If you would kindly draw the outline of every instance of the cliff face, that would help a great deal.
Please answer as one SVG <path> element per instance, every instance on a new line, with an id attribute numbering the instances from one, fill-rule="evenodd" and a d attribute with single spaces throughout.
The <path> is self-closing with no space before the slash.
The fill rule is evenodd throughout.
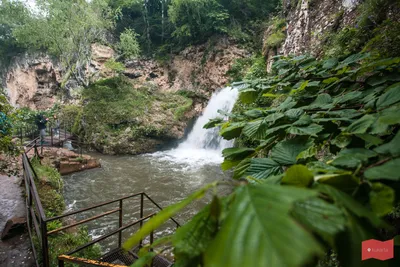
<path id="1" fill-rule="evenodd" d="M 223 88 L 228 82 L 228 78 L 226 74 L 236 59 L 245 57 L 247 54 L 245 50 L 239 48 L 231 42 L 228 38 L 223 37 L 216 41 L 186 48 L 177 55 L 171 56 L 170 59 L 161 63 L 152 59 L 127 62 L 126 67 L 125 75 L 142 83 L 150 82 L 156 85 L 160 90 L 175 91 L 184 89 L 187 90 L 193 90 L 198 89 L 212 92 L 219 88 Z"/>
<path id="2" fill-rule="evenodd" d="M 285 32 L 286 37 L 282 45 L 275 50 L 263 49 L 265 58 L 270 62 L 272 57 L 278 54 L 289 55 L 297 55 L 305 53 L 309 53 L 315 56 L 320 56 L 323 48 L 323 43 L 327 34 L 332 31 L 354 24 L 356 17 L 357 8 L 361 1 L 359 0 L 302 0 L 298 1 L 288 0 L 283 0 L 283 12 L 287 24 Z M 267 30 L 264 35 L 264 44 L 270 35 L 270 30 Z"/>
<path id="3" fill-rule="evenodd" d="M 18 107 L 28 107 L 32 109 L 45 109 L 51 107 L 56 101 L 56 96 L 58 92 L 61 75 L 61 68 L 50 58 L 46 56 L 38 56 L 36 57 L 21 57 L 16 59 L 5 76 L 5 87 L 9 96 L 11 105 Z"/>
<path id="4" fill-rule="evenodd" d="M 143 59 L 126 62 L 124 75 L 135 81 L 138 87 L 153 87 L 163 91 L 192 90 L 199 89 L 205 92 L 212 92 L 225 86 L 228 82 L 226 74 L 236 58 L 241 58 L 245 56 L 246 52 L 234 45 L 226 38 L 221 38 L 215 42 L 186 48 L 177 55 L 173 55 L 168 60 L 161 63 L 153 59 Z M 57 100 L 57 95 L 68 95 L 70 100 L 79 96 L 79 90 L 75 90 L 79 85 L 72 79 L 66 82 L 66 92 L 61 93 L 60 87 L 63 70 L 59 63 L 46 56 L 24 56 L 16 59 L 6 73 L 3 85 L 8 93 L 12 105 L 18 107 L 27 107 L 40 110 L 52 107 Z M 86 74 L 93 81 L 106 77 L 112 77 L 112 72 L 105 67 L 104 63 L 115 55 L 114 51 L 109 47 L 95 43 L 92 47 L 92 58 L 86 69 Z"/>

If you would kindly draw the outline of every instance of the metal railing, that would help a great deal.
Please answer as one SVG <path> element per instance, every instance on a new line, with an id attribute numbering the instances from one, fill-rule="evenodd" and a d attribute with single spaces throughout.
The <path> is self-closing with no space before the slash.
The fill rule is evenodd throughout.
<path id="1" fill-rule="evenodd" d="M 23 169 L 23 173 L 26 190 L 26 202 L 27 226 L 32 245 L 33 254 L 37 266 L 40 267 L 38 255 L 41 255 L 42 266 L 46 267 L 50 267 L 49 250 L 49 246 L 48 237 L 56 234 L 73 227 L 87 223 L 112 214 L 118 213 L 118 228 L 106 234 L 59 257 L 59 266 L 64 266 L 64 262 L 71 262 L 75 263 L 88 264 L 87 259 L 81 260 L 78 258 L 70 256 L 107 238 L 118 235 L 117 248 L 121 248 L 123 242 L 122 233 L 125 230 L 138 224 L 141 228 L 144 222 L 157 213 L 144 214 L 145 199 L 158 209 L 162 211 L 162 207 L 158 204 L 144 192 L 134 194 L 81 209 L 50 218 L 47 218 L 41 202 L 35 182 L 38 178 L 26 153 L 23 153 L 22 157 Z M 116 203 L 117 206 L 94 216 L 80 220 L 80 221 L 48 231 L 48 223 L 68 217 L 87 212 L 102 207 L 111 205 Z M 140 210 L 139 219 L 124 225 L 123 217 L 124 201 L 134 198 L 139 198 L 140 202 Z M 40 251 L 36 250 L 33 240 L 34 237 L 37 237 L 40 249 Z M 35 148 L 35 156 L 39 156 L 37 146 L 33 145 L 30 149 Z M 181 226 L 174 218 L 170 218 L 177 227 Z M 153 243 L 154 233 L 150 233 L 150 243 Z M 91 265 L 100 266 L 104 266 L 93 264 Z M 139 246 L 143 245 L 141 241 Z M 113 266 L 109 264 L 106 266 Z"/>

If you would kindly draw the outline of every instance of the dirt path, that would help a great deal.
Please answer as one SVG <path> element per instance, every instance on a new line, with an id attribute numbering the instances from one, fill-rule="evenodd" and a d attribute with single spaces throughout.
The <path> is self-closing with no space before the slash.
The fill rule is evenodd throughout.
<path id="1" fill-rule="evenodd" d="M 25 206 L 21 188 L 19 185 L 20 181 L 18 178 L 5 176 L 0 175 L 0 231 L 2 231 L 8 219 L 15 216 L 18 217 L 25 217 Z M 3 241 L 0 240 L 0 267 L 26 266 L 27 267 L 34 266 L 34 262 L 33 258 L 28 234 L 24 233 Z"/>

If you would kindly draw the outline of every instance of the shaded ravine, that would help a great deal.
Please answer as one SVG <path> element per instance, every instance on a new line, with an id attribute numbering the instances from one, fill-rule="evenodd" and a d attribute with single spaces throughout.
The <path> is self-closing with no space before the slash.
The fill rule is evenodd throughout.
<path id="1" fill-rule="evenodd" d="M 226 180 L 230 178 L 230 173 L 224 173 L 219 166 L 223 159 L 221 153 L 224 148 L 229 147 L 233 144 L 221 139 L 216 129 L 204 130 L 203 126 L 208 120 L 218 116 L 218 109 L 222 109 L 227 112 L 231 111 L 236 100 L 238 93 L 228 87 L 213 95 L 203 114 L 197 121 L 185 141 L 180 144 L 177 148 L 166 151 L 136 156 L 109 156 L 98 154 L 91 154 L 100 160 L 103 168 L 78 173 L 64 177 L 64 197 L 69 211 L 140 192 L 145 192 L 163 207 L 176 203 L 207 184 L 219 180 Z M 118 215 L 109 216 L 88 224 L 89 232 L 94 238 L 116 228 L 118 221 Z M 176 216 L 179 222 L 185 222 L 200 210 L 211 197 L 207 196 L 203 200 L 195 202 Z M 124 214 L 124 222 L 139 218 L 139 203 L 138 198 L 130 203 L 126 206 L 130 210 Z M 172 232 L 174 226 L 170 223 L 163 227 L 158 235 Z M 158 210 L 153 206 L 146 205 L 145 215 Z M 116 240 L 109 240 L 104 242 L 103 247 L 107 248 L 110 244 L 115 244 Z M 231 189 L 227 187 L 220 190 L 227 192 Z M 96 215 L 93 211 L 91 215 Z M 125 236 L 131 234 L 127 232 Z"/>

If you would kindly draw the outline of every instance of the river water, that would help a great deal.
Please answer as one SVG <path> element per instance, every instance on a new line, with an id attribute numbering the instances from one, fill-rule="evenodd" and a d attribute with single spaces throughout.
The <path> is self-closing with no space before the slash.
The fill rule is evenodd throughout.
<path id="1" fill-rule="evenodd" d="M 198 119 L 186 139 L 177 147 L 171 150 L 136 156 L 111 156 L 96 154 L 91 154 L 100 160 L 102 168 L 77 173 L 64 177 L 64 197 L 69 211 L 86 207 L 140 192 L 145 192 L 159 204 L 163 207 L 176 203 L 207 184 L 217 180 L 228 180 L 231 174 L 221 171 L 220 164 L 223 160 L 221 153 L 224 148 L 229 147 L 233 144 L 220 138 L 217 129 L 203 129 L 203 125 L 210 119 L 217 117 L 219 109 L 229 112 L 231 111 L 238 95 L 237 91 L 226 88 L 214 94 L 202 115 Z M 116 229 L 118 222 L 118 214 L 114 214 L 87 224 L 89 232 L 94 238 Z M 205 199 L 194 203 L 174 217 L 181 223 L 184 223 L 201 209 L 210 198 L 208 195 Z M 140 205 L 139 198 L 135 198 L 130 201 L 124 201 L 124 223 L 137 219 Z M 118 207 L 117 203 L 107 207 L 85 213 L 85 218 L 99 214 L 99 210 L 106 211 Z M 173 232 L 175 226 L 169 222 L 155 236 Z M 158 210 L 149 203 L 145 203 L 145 215 Z M 116 239 L 105 241 L 103 247 L 110 247 L 116 243 Z M 133 230 L 124 232 L 126 238 Z M 222 188 L 222 191 L 229 191 L 229 188 Z"/>

